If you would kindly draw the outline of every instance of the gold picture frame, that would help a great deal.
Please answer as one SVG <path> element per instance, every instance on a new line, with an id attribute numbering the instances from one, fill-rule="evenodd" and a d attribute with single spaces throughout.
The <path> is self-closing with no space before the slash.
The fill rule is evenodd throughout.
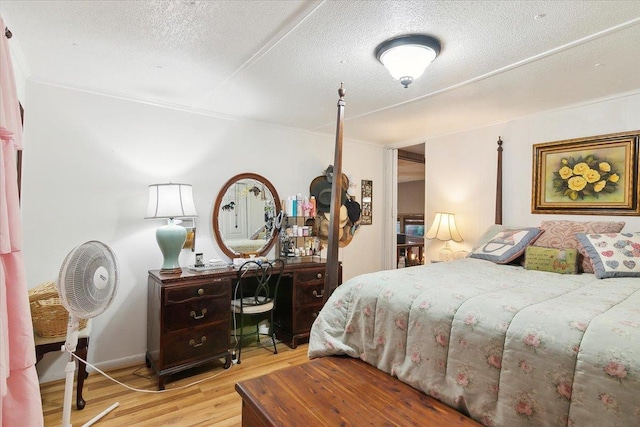
<path id="1" fill-rule="evenodd" d="M 625 215 L 640 215 L 638 179 L 638 159 L 640 136 L 640 130 L 544 143 L 533 145 L 533 168 L 532 213 L 543 214 Z"/>
<path id="2" fill-rule="evenodd" d="M 181 225 L 186 229 L 187 233 L 186 239 L 182 249 L 191 250 L 191 252 L 195 252 L 196 235 L 195 218 L 183 218 L 181 221 Z"/>
<path id="3" fill-rule="evenodd" d="M 187 236 L 185 242 L 183 246 L 183 249 L 188 249 L 192 251 L 190 252 L 195 252 L 196 229 L 195 227 L 188 227 L 190 228 L 186 228 L 187 232 Z"/>
<path id="4" fill-rule="evenodd" d="M 373 185 L 372 180 L 361 180 L 361 218 L 360 225 L 372 225 L 372 200 L 373 192 L 372 187 Z"/>

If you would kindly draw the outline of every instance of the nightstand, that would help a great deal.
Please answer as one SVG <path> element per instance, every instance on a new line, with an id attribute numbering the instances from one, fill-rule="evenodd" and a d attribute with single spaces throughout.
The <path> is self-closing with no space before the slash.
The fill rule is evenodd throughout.
<path id="1" fill-rule="evenodd" d="M 49 352 L 60 352 L 66 341 L 66 336 L 54 337 L 41 337 L 34 332 L 34 337 L 36 357 L 36 364 L 41 361 L 45 354 Z M 92 319 L 88 319 L 86 326 L 79 331 L 75 354 L 82 360 L 86 360 L 87 358 Z M 83 387 L 84 381 L 88 376 L 85 362 L 78 360 L 77 384 L 76 397 L 76 406 L 78 410 L 84 409 L 86 403 L 83 397 Z"/>

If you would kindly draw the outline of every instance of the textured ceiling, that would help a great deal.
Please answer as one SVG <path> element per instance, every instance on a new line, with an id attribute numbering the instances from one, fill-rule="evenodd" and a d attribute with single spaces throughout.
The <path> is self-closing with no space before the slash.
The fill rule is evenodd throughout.
<path id="1" fill-rule="evenodd" d="M 29 79 L 205 113 L 334 134 L 337 90 L 342 80 L 346 87 L 345 137 L 387 145 L 419 142 L 429 137 L 493 123 L 537 111 L 553 109 L 615 94 L 640 90 L 640 1 L 196 1 L 81 1 L 1 1 L 0 12 L 13 33 L 12 46 L 22 70 Z M 406 33 L 425 33 L 439 38 L 443 51 L 422 77 L 406 89 L 393 79 L 372 55 L 377 44 L 389 38 Z"/>

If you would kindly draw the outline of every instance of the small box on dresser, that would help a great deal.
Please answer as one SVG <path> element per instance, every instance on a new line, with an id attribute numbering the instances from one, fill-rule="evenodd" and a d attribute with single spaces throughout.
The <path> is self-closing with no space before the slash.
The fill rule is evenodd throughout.
<path id="1" fill-rule="evenodd" d="M 164 389 L 165 376 L 218 359 L 225 359 L 225 369 L 231 365 L 231 357 L 229 350 L 230 310 L 232 279 L 236 275 L 232 269 L 209 274 L 203 273 L 160 274 L 157 270 L 149 272 L 148 284 L 147 345 L 146 364 L 158 374 L 158 389 Z"/>

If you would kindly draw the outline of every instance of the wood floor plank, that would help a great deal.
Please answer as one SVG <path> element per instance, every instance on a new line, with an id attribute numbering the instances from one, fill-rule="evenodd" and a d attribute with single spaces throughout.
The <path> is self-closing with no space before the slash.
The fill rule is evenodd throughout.
<path id="1" fill-rule="evenodd" d="M 75 388 L 73 393 L 72 425 L 81 426 L 114 403 L 119 401 L 119 407 L 100 420 L 97 426 L 108 427 L 178 426 L 183 427 L 202 427 L 206 426 L 241 427 L 241 399 L 235 390 L 235 384 L 239 381 L 261 376 L 286 367 L 308 363 L 307 345 L 303 344 L 294 349 L 279 344 L 277 356 L 264 348 L 243 348 L 242 363 L 225 370 L 217 363 L 196 368 L 186 373 L 177 374 L 167 380 L 165 393 L 142 393 L 131 391 L 93 371 L 85 381 L 83 395 L 87 403 L 85 409 L 78 411 L 75 407 Z M 56 427 L 61 424 L 64 387 L 64 379 L 40 385 L 45 427 Z M 108 371 L 109 375 L 132 387 L 147 390 L 157 390 L 157 378 L 143 365 Z M 185 389 L 178 388 L 213 376 L 217 376 Z"/>

